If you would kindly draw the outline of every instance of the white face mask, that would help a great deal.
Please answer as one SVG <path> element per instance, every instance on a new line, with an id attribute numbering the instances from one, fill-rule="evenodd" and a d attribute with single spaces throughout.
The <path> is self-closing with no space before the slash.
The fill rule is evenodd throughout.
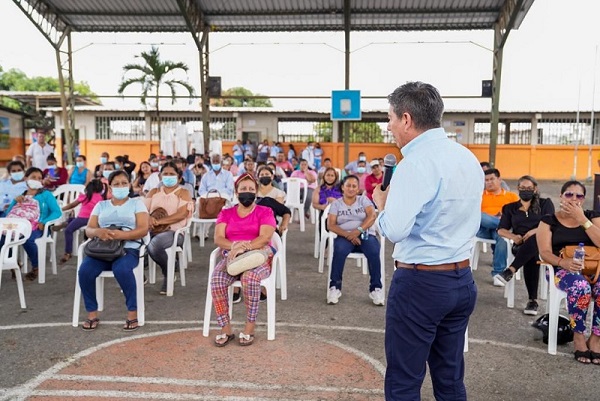
<path id="1" fill-rule="evenodd" d="M 41 189 L 43 188 L 43 184 L 39 181 L 30 179 L 26 181 L 27 186 L 31 189 Z"/>

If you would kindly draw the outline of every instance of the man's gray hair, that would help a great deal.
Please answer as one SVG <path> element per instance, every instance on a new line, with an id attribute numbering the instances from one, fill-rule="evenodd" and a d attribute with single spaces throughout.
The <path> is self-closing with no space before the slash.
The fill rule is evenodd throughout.
<path id="1" fill-rule="evenodd" d="M 415 128 L 422 130 L 426 130 L 440 127 L 444 108 L 443 101 L 437 89 L 432 85 L 418 81 L 414 82 L 408 82 L 394 90 L 395 91 L 388 96 L 388 100 L 395 114 L 400 118 L 402 114 L 407 113 L 411 115 Z"/>

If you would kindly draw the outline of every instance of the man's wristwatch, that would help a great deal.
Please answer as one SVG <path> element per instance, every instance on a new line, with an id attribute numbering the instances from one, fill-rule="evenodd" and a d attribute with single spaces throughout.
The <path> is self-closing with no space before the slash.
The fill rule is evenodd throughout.
<path id="1" fill-rule="evenodd" d="M 364 230 L 361 226 L 358 226 L 357 229 L 361 234 L 365 231 Z"/>
<path id="2" fill-rule="evenodd" d="M 589 220 L 588 220 L 583 224 L 581 226 L 584 230 L 588 230 L 589 228 L 593 226 L 593 223 Z"/>

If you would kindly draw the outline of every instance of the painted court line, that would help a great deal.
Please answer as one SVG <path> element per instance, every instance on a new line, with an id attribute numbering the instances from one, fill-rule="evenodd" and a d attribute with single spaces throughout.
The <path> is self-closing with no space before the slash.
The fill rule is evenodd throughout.
<path id="1" fill-rule="evenodd" d="M 383 390 L 377 389 L 350 388 L 342 387 L 304 386 L 269 385 L 238 381 L 234 382 L 230 381 L 215 381 L 201 380 L 179 379 L 172 379 L 160 377 L 143 377 L 121 376 L 99 376 L 77 375 L 68 375 L 59 374 L 52 376 L 51 380 L 79 381 L 105 382 L 118 383 L 128 383 L 159 384 L 183 386 L 196 387 L 211 387 L 250 390 L 286 390 L 316 392 L 333 392 L 337 393 L 342 392 L 357 394 L 372 394 L 383 395 Z"/>
<path id="2" fill-rule="evenodd" d="M 78 398 L 101 398 L 114 399 L 119 398 L 142 399 L 180 400 L 234 401 L 263 401 L 267 400 L 288 401 L 318 401 L 318 399 L 300 399 L 261 397 L 218 396 L 200 395 L 187 393 L 181 394 L 153 392 L 133 392 L 86 390 L 36 390 L 31 393 L 31 396 L 73 397 Z"/>

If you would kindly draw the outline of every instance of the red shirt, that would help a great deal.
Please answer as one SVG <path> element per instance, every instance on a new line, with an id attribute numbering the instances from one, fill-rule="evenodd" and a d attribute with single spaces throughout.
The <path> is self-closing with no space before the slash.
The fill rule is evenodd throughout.
<path id="1" fill-rule="evenodd" d="M 372 197 L 374 189 L 376 185 L 381 184 L 384 176 L 384 174 L 381 174 L 380 178 L 376 178 L 373 174 L 370 174 L 366 177 L 365 182 L 365 189 L 367 197 L 371 200 L 373 200 Z"/>

